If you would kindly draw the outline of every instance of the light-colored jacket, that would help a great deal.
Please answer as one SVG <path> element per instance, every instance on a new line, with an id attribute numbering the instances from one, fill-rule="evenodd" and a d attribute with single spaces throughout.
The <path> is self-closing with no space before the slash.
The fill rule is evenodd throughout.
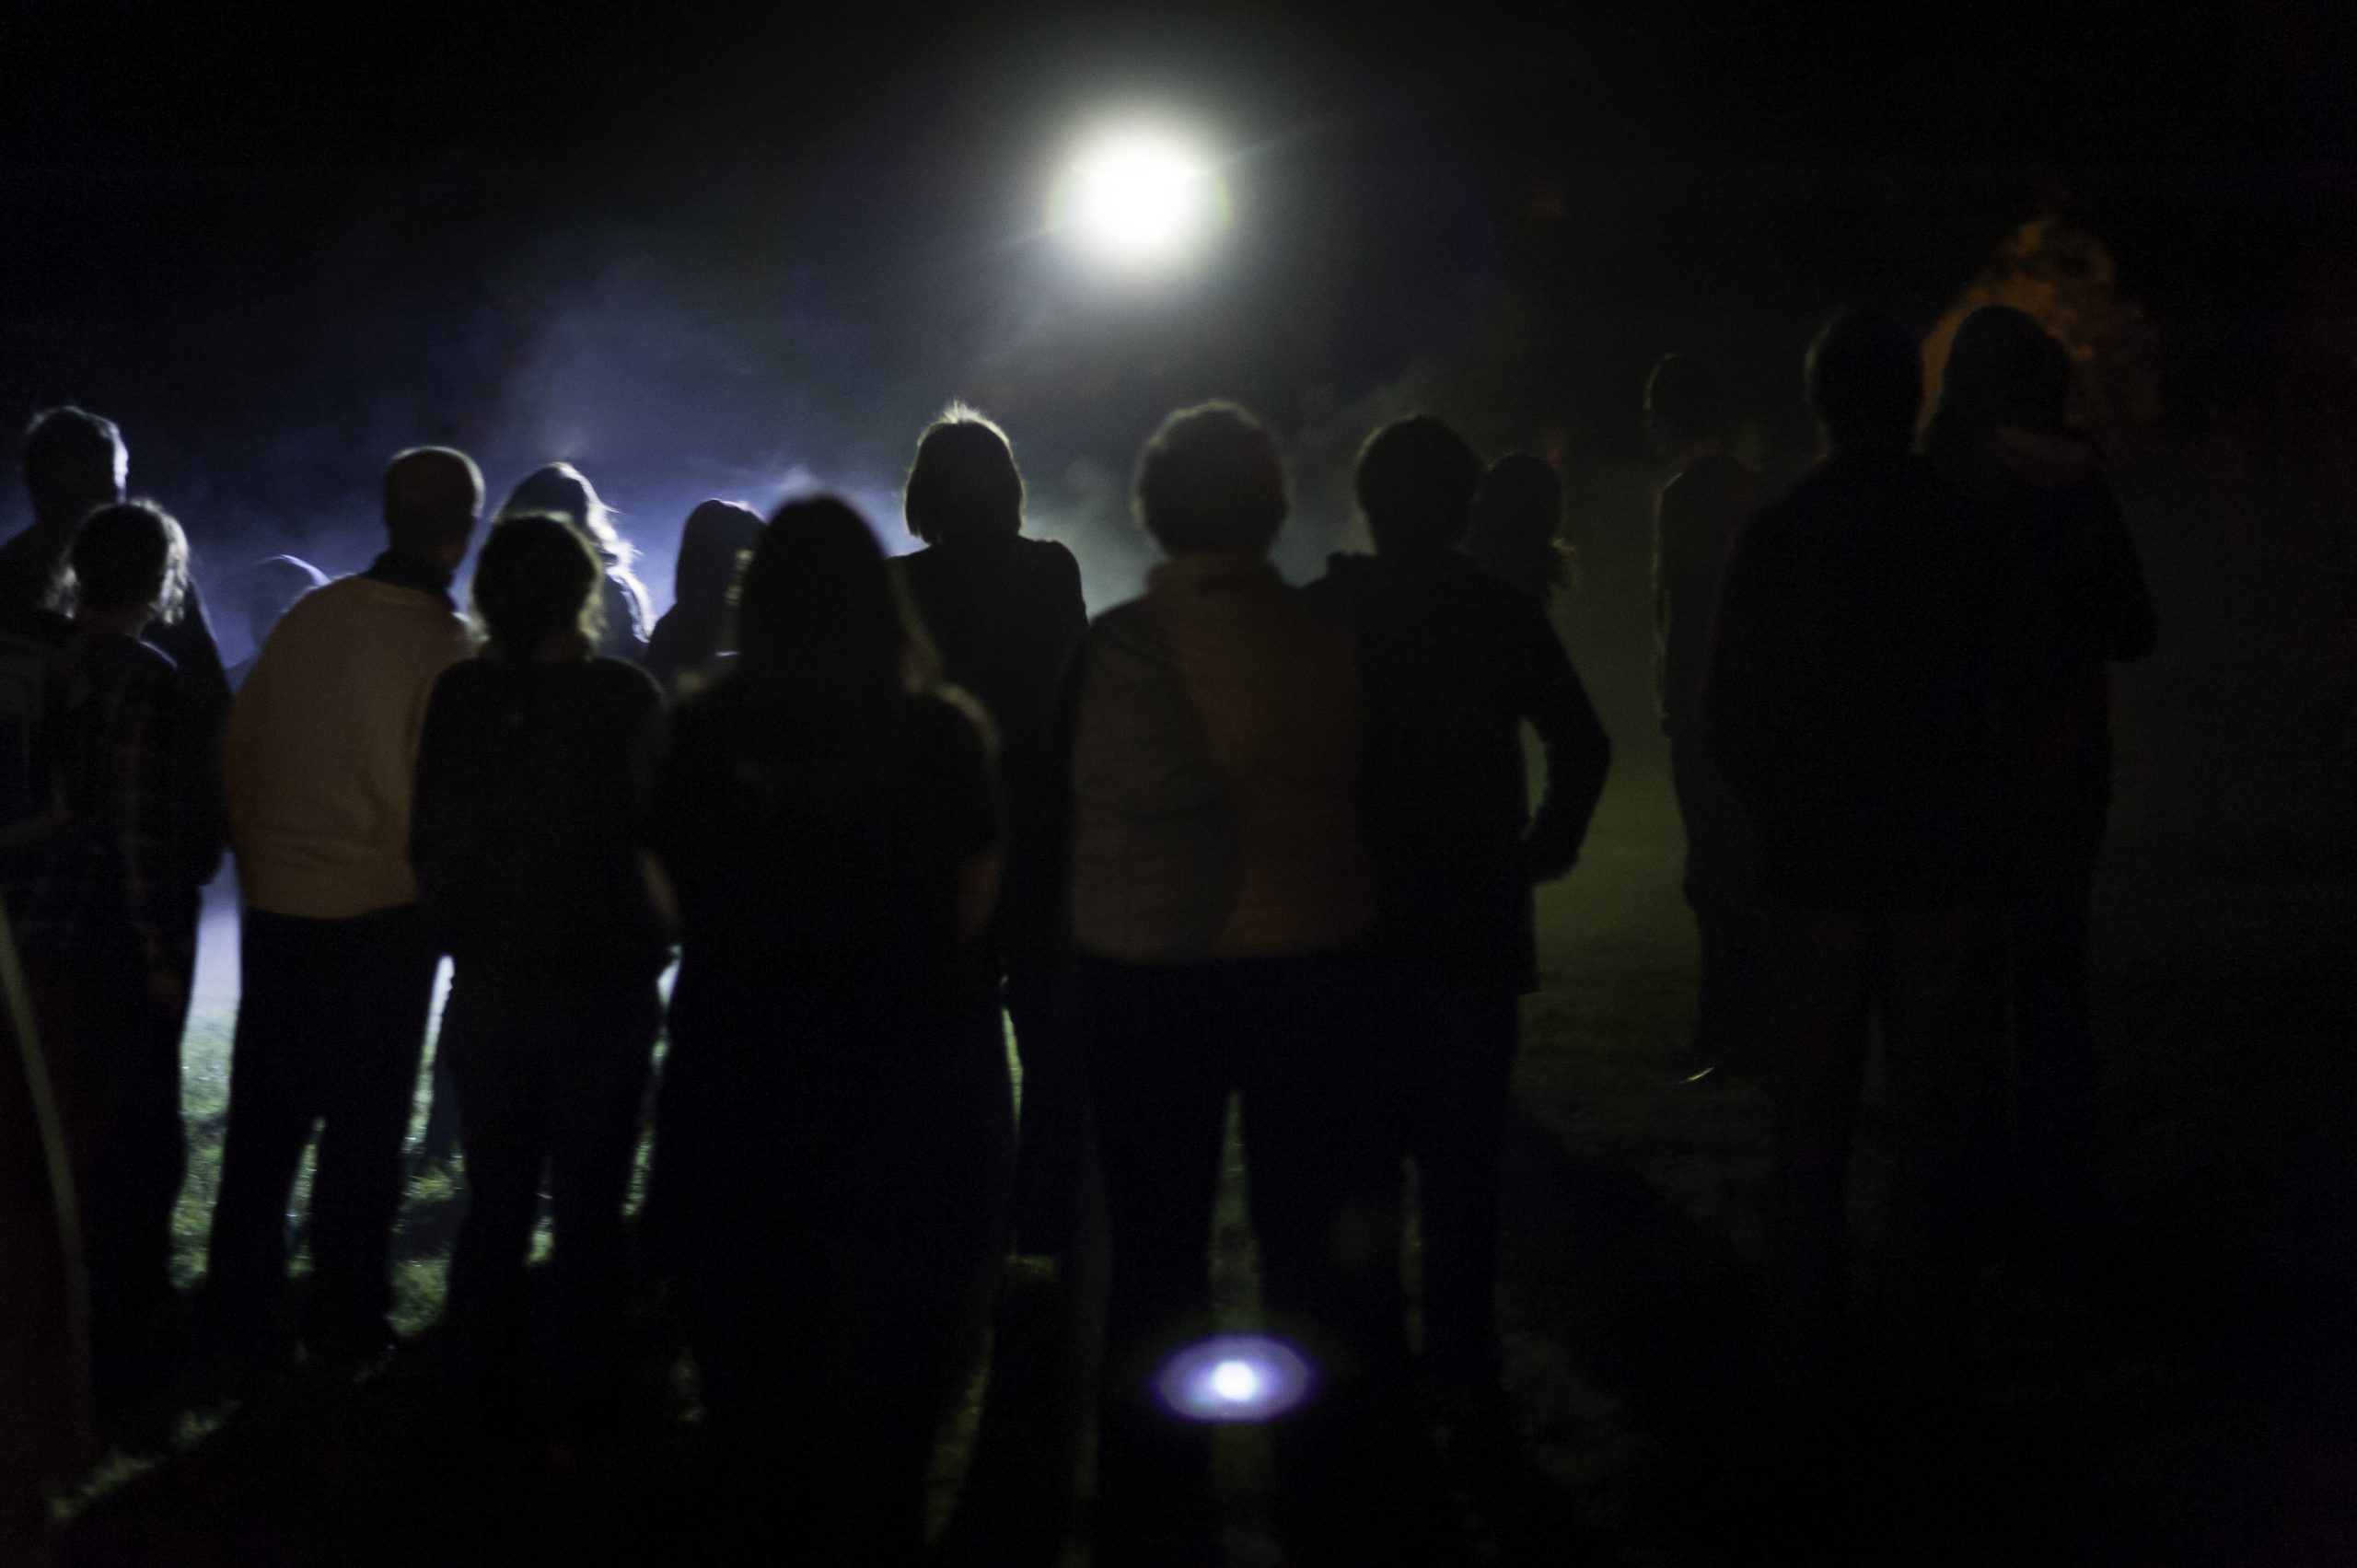
<path id="1" fill-rule="evenodd" d="M 1085 952 L 1122 961 L 1160 962 L 1344 951 L 1364 939 L 1372 923 L 1372 876 L 1362 841 L 1356 800 L 1362 697 L 1350 633 L 1257 559 L 1190 554 L 1155 567 L 1144 597 L 1112 610 L 1093 623 L 1082 648 L 1073 751 L 1074 935 Z"/>
<path id="2" fill-rule="evenodd" d="M 345 576 L 302 598 L 275 627 L 232 705 L 224 757 L 228 811 L 244 900 L 258 911 L 310 918 L 347 918 L 416 901 L 419 893 L 407 857 L 415 762 L 426 707 L 437 676 L 472 651 L 467 625 L 439 596 L 364 576 Z"/>

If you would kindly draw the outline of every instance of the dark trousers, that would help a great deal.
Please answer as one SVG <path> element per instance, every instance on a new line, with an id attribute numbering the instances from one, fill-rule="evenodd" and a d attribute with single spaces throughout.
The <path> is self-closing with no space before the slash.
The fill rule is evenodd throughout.
<path id="1" fill-rule="evenodd" d="M 1146 966 L 1084 958 L 1079 974 L 1080 1006 L 1108 1213 L 1109 1263 L 1098 1453 L 1098 1562 L 1179 1562 L 1212 1537 L 1211 1431 L 1162 1411 L 1152 1391 L 1155 1374 L 1173 1351 L 1213 1331 L 1209 1251 L 1230 1096 L 1240 1097 L 1249 1213 L 1259 1246 L 1262 1299 L 1271 1329 L 1300 1346 L 1323 1380 L 1309 1404 L 1274 1425 L 1286 1499 L 1300 1525 L 1297 1561 L 1383 1562 L 1401 1540 L 1387 1524 L 1383 1476 L 1388 1342 L 1396 1335 L 1396 1260 L 1372 1186 L 1379 1096 L 1366 1033 L 1367 969 L 1355 960 L 1307 956 Z"/>
<path id="2" fill-rule="evenodd" d="M 454 1372 L 469 1394 L 496 1394 L 520 1372 L 528 1322 L 528 1261 L 544 1171 L 552 1204 L 551 1358 L 559 1379 L 558 1409 L 568 1422 L 594 1421 L 610 1415 L 619 1388 L 629 1252 L 623 1217 L 651 1051 L 660 1023 L 661 1001 L 653 976 L 523 976 L 487 970 L 459 964 L 439 1037 L 460 1116 L 468 1191 L 466 1213 L 453 1249 L 445 1320 Z"/>
<path id="3" fill-rule="evenodd" d="M 174 1208 L 187 1169 L 180 1050 L 189 994 L 184 985 L 169 1003 L 150 997 L 145 963 L 126 932 L 119 941 L 99 938 L 75 952 L 29 951 L 25 958 L 41 1039 L 65 1112 L 85 1235 L 84 1254 L 89 1278 L 94 1374 L 102 1416 L 110 1415 L 154 1387 L 168 1371 Z"/>
<path id="4" fill-rule="evenodd" d="M 266 1332 L 284 1284 L 287 1260 L 287 1205 L 300 1158 L 317 1123 L 321 1131 L 310 1206 L 314 1282 L 308 1333 L 316 1341 L 368 1346 L 384 1339 L 390 1297 L 389 1239 L 402 1189 L 401 1145 L 409 1125 L 437 958 L 415 905 L 337 920 L 306 919 L 249 909 L 244 912 L 240 1003 L 233 1047 L 229 1116 L 210 1248 L 211 1291 L 218 1327 L 233 1340 Z"/>
<path id="5" fill-rule="evenodd" d="M 2020 832 L 1996 932 L 1998 957 L 1990 972 L 2013 1025 L 2011 1094 L 1995 1096 L 1993 1107 L 1998 1156 L 2009 1176 L 2007 1185 L 2023 1220 L 2066 1225 L 2086 1217 L 2099 1194 L 2098 1078 L 2091 996 L 2089 912 L 2096 865 L 2109 808 L 2107 759 L 2060 786 Z"/>
<path id="6" fill-rule="evenodd" d="M 1872 1023 L 1878 1023 L 1884 1059 L 1887 1205 L 1881 1313 L 1887 1375 L 1897 1392 L 1936 1397 L 1955 1391 L 1968 1373 L 1975 1185 L 1971 1173 L 1992 1033 L 1981 970 L 1986 917 L 1975 907 L 1885 912 L 1776 907 L 1766 923 L 1772 1126 L 1765 1327 L 1769 1375 L 1790 1395 L 1820 1406 L 1835 1385 L 1849 1266 L 1844 1192 Z"/>
<path id="7" fill-rule="evenodd" d="M 1445 1378 L 1487 1381 L 1494 1376 L 1499 1350 L 1496 1318 L 1502 1149 L 1519 1035 L 1519 998 L 1508 978 L 1423 966 L 1406 966 L 1386 977 L 1378 993 L 1383 1005 L 1374 1035 L 1383 1046 L 1388 1070 L 1386 1125 L 1392 1140 L 1384 1156 L 1383 1176 L 1397 1195 L 1404 1161 L 1415 1167 L 1420 1234 L 1423 1350 L 1428 1364 Z"/>
<path id="8" fill-rule="evenodd" d="M 1014 1247 L 1016 1251 L 1062 1256 L 1073 1245 L 1084 1200 L 1087 1113 L 1086 1082 L 1080 1064 L 1069 964 L 1049 959 L 1009 961 L 1003 996 L 1023 1075 L 1013 1200 Z"/>
<path id="9" fill-rule="evenodd" d="M 1697 1053 L 1714 1061 L 1740 1063 L 1757 1059 L 1760 1019 L 1760 854 L 1746 813 L 1728 787 L 1711 751 L 1699 737 L 1673 737 L 1670 749 L 1673 784 L 1688 843 L 1680 889 L 1696 917 L 1699 947 L 1699 980 L 1694 1044 Z"/>

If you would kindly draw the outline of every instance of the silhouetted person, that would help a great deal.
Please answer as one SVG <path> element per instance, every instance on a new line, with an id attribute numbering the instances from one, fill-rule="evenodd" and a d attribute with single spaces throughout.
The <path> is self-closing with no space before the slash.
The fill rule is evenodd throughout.
<path id="1" fill-rule="evenodd" d="M 172 1212 L 186 1167 L 179 1052 L 195 946 L 197 890 L 186 876 L 179 674 L 167 656 L 139 639 L 151 621 L 177 614 L 186 582 L 187 544 L 177 522 L 148 503 L 105 504 L 83 519 L 70 545 L 66 594 L 74 617 L 52 659 L 40 746 L 52 819 L 26 850 L 6 856 L 8 910 L 46 1054 L 72 1138 L 91 1289 L 92 1328 L 101 1418 L 114 1422 L 159 1385 L 170 1368 Z"/>
<path id="2" fill-rule="evenodd" d="M 2000 565 L 1956 487 L 1910 449 L 1921 397 L 1921 361 L 1914 337 L 1887 318 L 1852 313 L 1831 322 L 1808 352 L 1805 384 L 1829 448 L 1824 459 L 1741 530 L 1726 568 L 1702 692 L 1711 742 L 1762 844 L 1768 912 L 1763 933 L 1773 1128 L 1766 1314 L 1770 1371 L 1805 1421 L 1827 1415 L 1847 1275 L 1843 1190 L 1871 1020 L 1883 1044 L 1888 1202 L 1883 1285 L 1887 1373 L 1899 1394 L 1939 1399 L 1968 1373 L 1970 1266 L 1967 1177 L 1990 1031 L 1974 965 L 1994 886 L 2003 613 Z"/>
<path id="3" fill-rule="evenodd" d="M 1688 846 L 1680 888 L 1697 923 L 1699 977 L 1690 1060 L 1697 1069 L 1758 1065 L 1760 897 L 1759 847 L 1741 804 L 1730 791 L 1701 719 L 1698 699 L 1713 612 L 1729 548 L 1746 520 L 1767 499 L 1759 474 L 1730 453 L 1736 411 L 1715 369 L 1691 355 L 1669 354 L 1656 364 L 1646 384 L 1646 411 L 1651 439 L 1674 471 L 1655 495 L 1653 566 L 1658 715 L 1668 744 L 1672 780 Z"/>
<path id="4" fill-rule="evenodd" d="M 726 1503 L 726 1535 L 754 1561 L 836 1565 L 904 1563 L 920 1552 L 930 1450 L 963 1324 L 987 1261 L 1012 1114 L 984 928 L 995 898 L 1001 845 L 983 724 L 934 683 L 930 651 L 866 523 L 843 502 L 825 496 L 785 505 L 765 528 L 740 584 L 739 656 L 717 683 L 676 709 L 656 801 L 656 846 L 677 895 L 683 953 L 672 1001 L 655 1172 L 676 1226 L 670 1245 Z"/>
<path id="5" fill-rule="evenodd" d="M 638 661 L 644 656 L 651 616 L 645 591 L 633 570 L 636 551 L 614 528 L 611 512 L 582 473 L 570 463 L 559 462 L 543 466 L 522 480 L 499 508 L 499 517 L 539 513 L 561 517 L 580 531 L 598 555 L 602 565 L 601 610 L 603 620 L 598 652 L 603 656 Z"/>
<path id="6" fill-rule="evenodd" d="M 1060 1254 L 1071 1239 L 1082 1187 L 1086 1103 L 1071 1022 L 1053 822 L 1050 733 L 1060 686 L 1087 622 L 1076 562 L 1062 544 L 1022 536 L 1023 482 L 1004 432 L 969 410 L 954 409 L 924 432 L 907 482 L 903 506 L 909 528 L 927 547 L 897 563 L 922 619 L 939 651 L 946 678 L 981 703 L 996 730 L 1001 796 L 1007 824 L 1006 866 L 994 928 L 1004 972 L 1004 996 L 1023 1072 L 1013 1228 L 1018 1251 Z"/>
<path id="7" fill-rule="evenodd" d="M 253 652 L 226 672 L 231 690 L 241 687 L 256 663 L 272 630 L 299 598 L 328 582 L 326 575 L 308 563 L 290 554 L 278 554 L 262 559 L 249 572 L 245 587 L 245 617 Z"/>
<path id="8" fill-rule="evenodd" d="M 408 1126 L 438 955 L 421 912 L 407 851 L 418 738 L 435 679 L 471 649 L 448 592 L 482 506 L 481 474 L 463 453 L 428 447 L 397 456 L 384 478 L 388 548 L 365 573 L 338 579 L 302 598 L 273 631 L 234 704 L 224 761 L 244 905 L 241 979 L 221 1179 L 210 1244 L 210 1284 L 216 1324 L 230 1352 L 254 1349 L 270 1329 L 286 1271 L 286 1217 L 292 1182 L 315 1123 L 322 1127 L 312 1191 L 312 1284 L 306 1335 L 314 1354 L 333 1362 L 367 1358 L 390 1345 L 388 1237 L 401 1196 L 401 1142 Z"/>
<path id="9" fill-rule="evenodd" d="M 2092 446 L 2066 420 L 2072 369 L 2067 351 L 2026 314 L 1991 306 L 1968 316 L 1954 339 L 1938 410 L 1924 436 L 1924 454 L 1967 491 L 2008 566 L 2016 639 L 2006 703 L 2014 772 L 1996 982 L 2012 1011 L 2015 1047 L 2009 1117 L 2014 1137 L 2013 1183 L 2021 1220 L 2059 1241 L 2089 1217 L 2099 1190 L 2095 1043 L 2090 1011 L 2089 900 L 2110 799 L 2109 661 L 2142 658 L 2153 649 L 2156 623 L 2135 549 Z"/>
<path id="10" fill-rule="evenodd" d="M 501 520 L 482 547 L 471 592 L 489 645 L 436 681 L 420 742 L 409 852 L 427 918 L 455 965 L 437 1051 L 448 1064 L 462 1123 L 469 1200 L 454 1249 L 444 1331 L 461 1404 L 495 1415 L 521 1370 L 528 1318 L 526 1266 L 545 1171 L 552 1205 L 552 1309 L 561 1415 L 591 1434 L 614 1414 L 628 1255 L 622 1214 L 638 1135 L 638 1114 L 662 1007 L 656 979 L 668 959 L 669 938 L 650 895 L 642 857 L 662 701 L 654 682 L 637 667 L 592 656 L 601 567 L 584 539 L 560 518 L 525 515 Z"/>
<path id="11" fill-rule="evenodd" d="M 1359 458 L 1354 488 L 1376 546 L 1375 556 L 1337 555 L 1311 593 L 1338 607 L 1356 633 L 1368 721 L 1362 799 L 1378 890 L 1376 951 L 1382 976 L 1376 1037 L 1391 1080 L 1386 1179 L 1396 1192 L 1404 1159 L 1415 1161 L 1421 1221 L 1425 1365 L 1449 1415 L 1466 1419 L 1494 1404 L 1500 1366 L 1494 1295 L 1499 1255 L 1500 1156 L 1519 1034 L 1519 996 L 1538 988 L 1532 887 L 1572 869 L 1609 767 L 1610 749 L 1584 688 L 1538 602 L 1495 578 L 1460 550 L 1483 472 L 1475 452 L 1445 423 L 1424 416 L 1389 424 L 1369 438 Z M 1521 735 L 1527 721 L 1547 749 L 1547 790 L 1535 818 L 1530 811 Z"/>
<path id="12" fill-rule="evenodd" d="M 1480 480 L 1463 548 L 1487 572 L 1546 608 L 1572 582 L 1573 554 L 1560 534 L 1564 502 L 1562 482 L 1552 466 L 1540 458 L 1517 451 L 1499 459 Z"/>
<path id="13" fill-rule="evenodd" d="M 653 627 L 643 662 L 667 697 L 675 701 L 688 693 L 688 682 L 707 678 L 714 662 L 730 648 L 730 596 L 744 561 L 758 540 L 762 525 L 759 516 L 739 504 L 709 499 L 698 505 L 685 522 L 676 563 L 674 604 Z"/>
<path id="14" fill-rule="evenodd" d="M 1351 636 L 1342 622 L 1281 581 L 1266 558 L 1289 507 L 1276 442 L 1243 410 L 1214 403 L 1171 415 L 1144 449 L 1135 483 L 1139 520 L 1168 557 L 1149 573 L 1146 594 L 1096 619 L 1079 654 L 1071 748 L 1073 906 L 1082 1027 L 1109 1215 L 1110 1260 L 1098 1453 L 1098 1562 L 1194 1562 L 1215 1546 L 1209 1429 L 1162 1411 L 1153 1384 L 1167 1356 L 1213 1329 L 1207 1249 L 1229 1099 L 1238 1094 L 1263 1297 L 1273 1328 L 1301 1343 L 1326 1378 L 1314 1400 L 1276 1431 L 1299 1562 L 1379 1562 L 1402 1548 L 1376 1496 L 1371 1445 L 1380 1434 L 1373 1387 L 1387 1329 L 1377 1237 L 1354 1209 L 1376 1136 L 1364 1002 L 1374 898 L 1356 805 L 1362 702 Z"/>

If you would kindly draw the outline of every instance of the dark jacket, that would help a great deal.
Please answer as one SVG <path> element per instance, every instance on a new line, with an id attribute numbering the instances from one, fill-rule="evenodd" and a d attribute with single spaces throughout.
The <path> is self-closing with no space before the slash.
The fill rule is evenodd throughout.
<path id="1" fill-rule="evenodd" d="M 2005 594 L 2014 623 L 2005 702 L 2010 765 L 2026 809 L 2052 790 L 2107 786 L 2109 764 L 2109 662 L 2143 659 L 2154 646 L 2157 622 L 2136 550 L 2090 443 L 2068 434 L 2043 435 L 2009 427 L 1964 426 L 1935 421 L 1926 441 L 1925 455 L 1965 491 L 2006 568 Z"/>
<path id="2" fill-rule="evenodd" d="M 1662 729 L 1674 739 L 1699 739 L 1697 706 L 1711 621 L 1727 552 L 1744 522 L 1766 499 L 1759 475 L 1747 465 L 1721 452 L 1698 457 L 1667 482 L 1656 496 L 1653 563 L 1657 698 Z"/>
<path id="3" fill-rule="evenodd" d="M 653 975 L 667 961 L 669 942 L 646 890 L 642 866 L 661 696 L 643 670 L 613 659 L 513 662 L 484 655 L 446 669 L 434 687 L 420 743 L 409 853 L 427 916 L 458 963 L 536 974 L 581 972 Z"/>
<path id="4" fill-rule="evenodd" d="M 1007 830 L 1007 856 L 1000 906 L 1001 941 L 1011 959 L 1035 956 L 1055 940 L 1062 900 L 1059 897 L 1050 733 L 1065 674 L 1088 624 L 1077 563 L 1060 542 L 1016 537 L 951 539 L 900 559 L 903 580 L 942 659 L 946 677 L 981 703 L 996 731 L 999 784 Z"/>
<path id="5" fill-rule="evenodd" d="M 1924 459 L 1900 450 L 1835 453 L 1744 527 L 1727 563 L 1705 670 L 1702 704 L 1711 745 L 1761 839 L 1769 898 L 1825 907 L 1933 907 L 1977 900 L 1991 888 L 2001 765 L 2000 711 L 2004 645 L 2003 567 L 1961 492 Z"/>
<path id="6" fill-rule="evenodd" d="M 1562 875 L 1573 865 L 1609 768 L 1610 748 L 1583 686 L 1540 607 L 1461 554 L 1421 557 L 1337 555 L 1309 593 L 1337 609 L 1355 631 L 1365 695 L 1366 739 L 1362 796 L 1364 819 L 1377 877 L 1378 947 L 1397 959 L 1491 972 L 1524 990 L 1536 984 L 1531 884 Z M 1546 749 L 1546 790 L 1535 817 L 1530 811 L 1521 728 L 1527 721 Z"/>

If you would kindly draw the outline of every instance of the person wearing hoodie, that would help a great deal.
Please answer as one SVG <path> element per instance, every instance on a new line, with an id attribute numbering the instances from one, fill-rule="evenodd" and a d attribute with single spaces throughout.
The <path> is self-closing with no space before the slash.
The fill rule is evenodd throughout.
<path id="1" fill-rule="evenodd" d="M 2088 970 L 2090 895 L 2111 796 L 2108 663 L 2143 658 L 2155 643 L 2155 616 L 2133 542 L 2090 442 L 2066 422 L 2072 369 L 2067 349 L 2025 312 L 1992 305 L 1968 316 L 1954 339 L 1940 402 L 1923 437 L 1923 453 L 1967 493 L 2008 570 L 2016 640 L 2005 701 L 2011 743 L 2004 869 L 1991 981 L 2014 1027 L 2013 1089 L 1994 1131 L 2013 1133 L 2008 1185 L 2023 1223 L 2063 1240 L 2088 1216 L 2101 1186 L 2096 1138 L 2096 1072 Z"/>
<path id="2" fill-rule="evenodd" d="M 1487 572 L 1458 547 L 1470 526 L 1482 465 L 1465 440 L 1441 420 L 1418 416 L 1379 429 L 1362 449 L 1354 487 L 1376 549 L 1373 557 L 1339 553 L 1309 593 L 1348 622 L 1357 637 L 1367 718 L 1361 802 L 1378 888 L 1376 948 L 1384 978 L 1383 1047 L 1390 1090 L 1382 1179 L 1390 1203 L 1399 1203 L 1405 1161 L 1416 1164 L 1422 1220 L 1426 1381 L 1449 1413 L 1480 1413 L 1496 1401 L 1499 1343 L 1495 1315 L 1501 1149 L 1520 1027 L 1519 996 L 1537 989 L 1532 888 L 1572 870 L 1608 772 L 1611 749 L 1580 679 L 1536 599 Z M 1546 788 L 1537 813 L 1530 812 L 1521 735 L 1527 721 L 1546 748 Z"/>
<path id="3" fill-rule="evenodd" d="M 699 504 L 685 522 L 675 570 L 674 605 L 657 621 L 648 639 L 642 663 L 670 702 L 690 694 L 690 685 L 705 678 L 731 643 L 731 595 L 742 563 L 759 540 L 763 522 L 752 510 L 739 504 L 713 499 Z"/>

